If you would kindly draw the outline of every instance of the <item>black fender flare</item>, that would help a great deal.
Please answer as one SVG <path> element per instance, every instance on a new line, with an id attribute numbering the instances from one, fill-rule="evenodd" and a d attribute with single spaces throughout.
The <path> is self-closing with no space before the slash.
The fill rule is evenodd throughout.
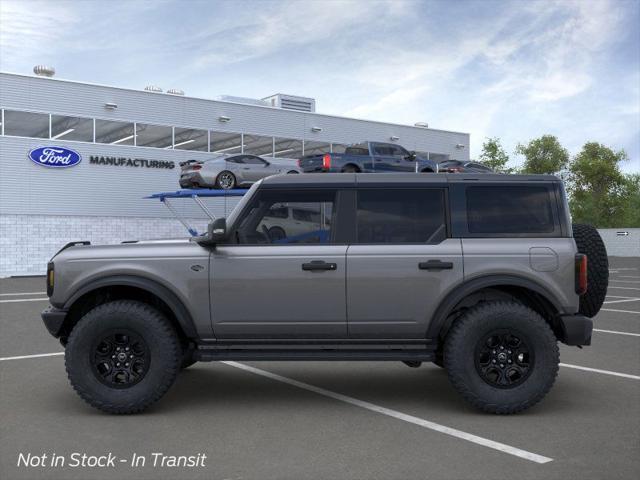
<path id="1" fill-rule="evenodd" d="M 169 289 L 156 281 L 143 277 L 131 275 L 113 275 L 95 279 L 84 285 L 73 293 L 73 295 L 65 302 L 64 309 L 69 310 L 75 302 L 83 296 L 98 289 L 111 286 L 121 286 L 138 288 L 156 296 L 166 304 L 174 315 L 185 335 L 189 338 L 197 338 L 198 336 L 192 316 L 178 296 Z"/>
<path id="2" fill-rule="evenodd" d="M 514 286 L 528 289 L 542 296 L 553 306 L 557 313 L 561 313 L 563 310 L 561 303 L 556 296 L 545 287 L 534 281 L 526 278 L 515 275 L 489 275 L 470 280 L 461 284 L 456 287 L 441 301 L 434 314 L 428 328 L 426 337 L 430 339 L 435 339 L 439 338 L 440 334 L 448 328 L 447 319 L 454 307 L 466 297 L 482 289 L 497 286 Z"/>

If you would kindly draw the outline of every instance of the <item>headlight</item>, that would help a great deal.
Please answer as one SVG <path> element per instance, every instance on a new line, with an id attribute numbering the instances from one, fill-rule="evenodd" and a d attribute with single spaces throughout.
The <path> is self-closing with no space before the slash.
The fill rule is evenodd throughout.
<path id="1" fill-rule="evenodd" d="M 47 284 L 47 296 L 50 297 L 52 296 L 54 288 L 54 264 L 53 262 L 49 262 L 47 266 L 47 274 L 46 278 Z"/>

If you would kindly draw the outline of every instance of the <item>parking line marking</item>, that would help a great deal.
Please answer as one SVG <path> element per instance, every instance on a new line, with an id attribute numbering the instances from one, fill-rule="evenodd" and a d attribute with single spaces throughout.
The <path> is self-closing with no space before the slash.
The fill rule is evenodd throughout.
<path id="1" fill-rule="evenodd" d="M 602 302 L 605 304 L 620 303 L 627 302 L 631 302 L 640 300 L 640 298 L 625 298 L 627 299 L 616 300 L 606 301 Z"/>
<path id="2" fill-rule="evenodd" d="M 626 378 L 637 380 L 640 380 L 640 376 L 617 372 L 605 370 L 586 367 L 576 365 L 561 363 L 559 365 L 563 367 L 597 373 Z"/>
<path id="3" fill-rule="evenodd" d="M 633 290 L 640 290 L 640 288 L 636 287 L 624 287 L 612 285 L 610 285 L 609 284 L 608 289 L 614 289 Z"/>
<path id="4" fill-rule="evenodd" d="M 50 300 L 48 299 L 50 298 L 46 297 L 44 298 L 24 299 L 16 299 L 4 300 L 0 300 L 0 303 L 11 303 L 26 302 L 41 301 Z"/>
<path id="5" fill-rule="evenodd" d="M 623 296 L 611 295 L 606 295 L 607 298 L 621 298 L 625 299 L 636 298 L 634 297 Z"/>
<path id="6" fill-rule="evenodd" d="M 630 275 L 619 275 L 618 278 L 629 278 L 640 279 L 640 276 Z"/>
<path id="7" fill-rule="evenodd" d="M 620 309 L 606 309 L 602 308 L 601 311 L 615 312 L 624 313 L 640 314 L 640 311 L 618 310 Z"/>
<path id="8" fill-rule="evenodd" d="M 640 333 L 623 332 L 619 331 L 610 330 L 598 329 L 594 329 L 592 330 L 596 332 L 607 333 L 623 335 L 634 336 L 640 337 Z"/>
<path id="9" fill-rule="evenodd" d="M 433 422 L 409 415 L 348 396 L 266 371 L 240 363 L 232 361 L 223 361 L 224 364 L 261 376 L 309 391 L 371 411 L 391 417 L 464 440 L 537 463 L 542 464 L 553 461 L 553 459 L 498 442 L 481 437 Z"/>
<path id="10" fill-rule="evenodd" d="M 46 292 L 42 291 L 40 292 L 30 292 L 10 293 L 1 293 L 0 296 L 16 296 L 33 295 L 46 294 Z"/>
<path id="11" fill-rule="evenodd" d="M 609 279 L 609 282 L 627 283 L 636 284 L 640 284 L 640 281 L 625 280 L 621 280 Z"/>
<path id="12" fill-rule="evenodd" d="M 17 360 L 24 359 L 37 358 L 64 355 L 64 352 L 56 352 L 54 353 L 35 354 L 33 355 L 16 356 L 10 357 L 4 357 L 0 358 L 0 361 Z"/>

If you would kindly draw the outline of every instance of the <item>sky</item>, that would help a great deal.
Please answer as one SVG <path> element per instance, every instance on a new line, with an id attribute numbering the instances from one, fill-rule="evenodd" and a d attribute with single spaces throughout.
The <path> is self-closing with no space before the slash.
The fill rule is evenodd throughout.
<path id="1" fill-rule="evenodd" d="M 222 95 L 262 98 L 277 92 L 316 98 L 317 112 L 403 124 L 426 122 L 433 128 L 471 133 L 471 157 L 478 158 L 485 137 L 499 137 L 516 166 L 524 160 L 513 153 L 516 145 L 545 134 L 553 134 L 574 155 L 586 141 L 596 141 L 627 152 L 630 160 L 622 166 L 626 172 L 640 172 L 640 0 L 527 1 L 299 0 L 295 1 L 80 0 L 72 1 L 0 0 L 0 71 L 29 74 L 35 64 L 53 65 L 59 78 L 140 89 L 149 84 L 184 90 L 188 96 L 212 98 Z"/>

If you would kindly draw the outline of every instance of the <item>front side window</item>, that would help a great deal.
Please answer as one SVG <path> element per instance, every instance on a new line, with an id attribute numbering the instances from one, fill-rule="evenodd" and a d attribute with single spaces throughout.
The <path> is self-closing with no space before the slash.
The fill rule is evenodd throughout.
<path id="1" fill-rule="evenodd" d="M 438 243 L 446 238 L 446 222 L 444 196 L 444 189 L 393 189 L 359 190 L 357 194 L 357 241 L 361 244 L 405 244 L 409 243 L 428 244 Z"/>
<path id="2" fill-rule="evenodd" d="M 247 164 L 264 166 L 266 163 L 264 160 L 259 157 L 250 155 L 248 156 L 244 156 L 243 159 L 243 163 Z"/>
<path id="3" fill-rule="evenodd" d="M 236 241 L 240 244 L 329 244 L 332 240 L 332 226 L 334 222 L 336 192 L 325 190 L 294 191 L 290 190 L 266 190 L 259 193 L 256 198 L 243 214 L 239 220 L 236 232 Z"/>
<path id="4" fill-rule="evenodd" d="M 486 186 L 468 187 L 466 191 L 468 232 L 478 234 L 517 234 L 550 233 L 555 229 L 550 195 L 548 189 L 543 186 Z"/>

